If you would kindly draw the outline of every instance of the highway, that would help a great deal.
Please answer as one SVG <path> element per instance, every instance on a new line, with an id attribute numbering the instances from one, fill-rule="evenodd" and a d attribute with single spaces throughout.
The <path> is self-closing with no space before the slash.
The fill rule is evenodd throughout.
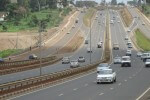
<path id="1" fill-rule="evenodd" d="M 150 31 L 148 22 L 147 22 L 143 16 L 137 11 L 137 8 L 128 7 L 129 12 L 130 12 L 133 17 L 135 21 L 136 24 L 137 22 L 137 27 L 148 37 L 150 38 L 150 36 L 149 31 Z M 141 25 L 144 23 L 146 25 Z"/>
<path id="2" fill-rule="evenodd" d="M 92 27 L 91 34 L 92 32 L 91 36 L 92 44 L 92 49 L 93 53 L 91 55 L 92 59 L 91 62 L 95 62 L 100 60 L 102 55 L 102 48 L 98 49 L 97 48 L 97 44 L 101 38 L 103 42 L 103 38 L 104 36 L 103 34 L 105 30 L 105 24 L 104 26 L 102 22 L 106 19 L 101 18 L 103 19 L 99 19 L 100 23 L 101 22 L 100 26 L 97 21 L 97 20 L 94 20 Z M 1 85 L 3 83 L 19 80 L 31 77 L 39 76 L 40 74 L 40 69 L 38 68 L 39 69 L 35 69 L 21 72 L 9 74 L 7 75 L 0 76 L 0 81 Z M 81 46 L 81 48 L 75 52 L 74 53 L 64 54 L 64 56 L 70 56 L 71 58 L 71 60 L 76 59 L 78 59 L 79 56 L 84 56 L 86 61 L 85 63 L 82 63 L 79 65 L 83 66 L 81 65 L 86 65 L 90 63 L 90 53 L 87 53 L 87 49 L 89 46 L 89 44 L 84 44 L 84 42 Z M 70 64 L 61 64 L 61 61 L 57 63 L 52 65 L 48 66 L 42 68 L 42 74 L 46 74 L 50 73 L 64 70 L 70 68 Z M 79 28 L 81 28 L 84 33 L 85 38 L 88 38 L 89 40 L 89 32 L 90 32 L 89 28 L 87 28 L 83 25 L 82 25 L 82 19 L 84 14 L 80 14 L 79 17 L 80 18 L 79 21 L 81 21 L 80 23 L 78 23 L 78 28 L 77 28 L 77 25 L 76 28 L 77 29 Z M 71 34 L 68 35 L 73 35 L 73 33 L 72 31 Z M 62 39 L 66 40 L 67 36 L 66 39 L 65 37 Z M 75 30 L 71 30 L 75 32 Z M 98 15 L 100 16 L 99 12 Z M 99 38 L 98 36 L 99 34 Z M 44 54 L 43 52 L 42 54 Z M 70 37 L 71 39 L 71 36 Z M 61 45 L 61 42 L 60 43 Z"/>
<path id="3" fill-rule="evenodd" d="M 136 56 L 136 52 L 133 48 L 132 50 L 132 54 L 131 58 L 132 62 L 132 66 L 130 67 L 122 67 L 118 64 L 115 64 L 111 63 L 111 68 L 115 70 L 117 74 L 117 82 L 113 84 L 96 84 L 96 72 L 89 73 L 85 75 L 69 81 L 64 82 L 64 83 L 53 86 L 48 87 L 44 89 L 34 92 L 25 94 L 21 96 L 18 96 L 11 99 L 20 100 L 70 100 L 135 100 L 149 87 L 150 81 L 148 77 L 149 75 L 150 77 L 150 72 L 149 74 L 150 69 L 144 67 L 144 63 L 138 58 Z M 127 48 L 126 42 L 124 39 L 127 33 L 119 16 L 115 11 L 114 15 L 111 10 L 110 12 L 109 10 L 110 20 L 115 16 L 116 20 L 115 18 L 114 24 L 110 24 L 110 28 L 111 40 L 112 44 L 114 43 L 118 43 L 120 48 L 119 50 L 112 50 L 113 57 L 118 56 L 116 55 L 121 56 L 125 55 Z M 104 29 L 97 27 L 94 23 L 93 25 L 92 31 L 93 35 L 92 39 L 93 40 L 92 44 L 96 41 L 93 37 L 96 36 L 99 29 L 103 30 Z M 92 56 L 92 59 L 95 60 L 94 56 Z M 98 20 L 102 20 L 100 16 Z M 116 21 L 118 21 L 119 19 L 120 23 Z"/>

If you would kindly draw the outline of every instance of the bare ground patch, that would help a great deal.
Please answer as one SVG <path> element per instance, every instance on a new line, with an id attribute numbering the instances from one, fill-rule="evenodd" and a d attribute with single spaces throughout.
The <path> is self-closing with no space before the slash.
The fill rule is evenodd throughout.
<path id="1" fill-rule="evenodd" d="M 72 39 L 62 48 L 58 51 L 59 54 L 68 53 L 76 51 L 81 45 L 83 43 L 84 39 L 82 35 L 80 29 L 73 38 L 74 39 Z"/>
<path id="2" fill-rule="evenodd" d="M 120 10 L 120 14 L 124 21 L 124 23 L 128 28 L 132 22 L 133 18 L 131 14 L 130 13 L 127 8 L 124 8 Z"/>

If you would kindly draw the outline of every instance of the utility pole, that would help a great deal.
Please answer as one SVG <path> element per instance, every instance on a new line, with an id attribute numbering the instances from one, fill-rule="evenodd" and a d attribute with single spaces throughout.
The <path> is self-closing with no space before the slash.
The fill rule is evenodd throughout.
<path id="1" fill-rule="evenodd" d="M 41 56 L 41 44 L 42 40 L 41 33 L 43 29 L 42 28 L 41 23 L 40 21 L 39 30 L 39 41 L 40 53 L 40 77 L 42 74 L 42 66 L 41 63 L 42 65 Z"/>
<path id="2" fill-rule="evenodd" d="M 91 32 L 92 24 L 91 26 L 92 22 L 91 24 L 92 19 L 91 17 L 90 22 L 90 65 L 91 63 L 91 52 L 92 54 L 91 45 L 92 45 L 91 42 Z"/>

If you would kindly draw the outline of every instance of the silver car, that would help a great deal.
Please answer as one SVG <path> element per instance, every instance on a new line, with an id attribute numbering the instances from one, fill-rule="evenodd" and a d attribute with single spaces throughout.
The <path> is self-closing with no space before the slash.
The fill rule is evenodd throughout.
<path id="1" fill-rule="evenodd" d="M 146 67 L 150 67 L 150 59 L 146 59 L 145 66 Z"/>
<path id="2" fill-rule="evenodd" d="M 142 56 L 142 52 L 138 52 L 137 55 L 137 57 L 141 57 Z"/>
<path id="3" fill-rule="evenodd" d="M 69 64 L 70 62 L 70 58 L 68 57 L 64 57 L 62 60 L 62 64 Z"/>
<path id="4" fill-rule="evenodd" d="M 85 58 L 82 56 L 81 56 L 78 58 L 78 62 L 85 62 Z"/>
<path id="5" fill-rule="evenodd" d="M 114 60 L 114 64 L 121 64 L 121 57 L 115 57 Z"/>
<path id="6" fill-rule="evenodd" d="M 79 67 L 79 65 L 78 60 L 73 60 L 71 61 L 70 62 L 70 68 L 74 68 Z"/>

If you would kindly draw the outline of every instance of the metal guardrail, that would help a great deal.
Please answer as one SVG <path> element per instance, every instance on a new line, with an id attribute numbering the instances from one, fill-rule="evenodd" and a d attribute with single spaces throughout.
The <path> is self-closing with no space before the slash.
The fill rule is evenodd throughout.
<path id="1" fill-rule="evenodd" d="M 31 65 L 35 64 L 39 64 L 40 62 L 40 60 L 38 59 L 34 59 L 36 60 L 28 60 L 18 61 L 8 62 L 0 63 L 0 70 L 2 70 L 6 69 L 19 67 Z M 42 58 L 42 62 L 46 62 L 50 60 L 53 60 L 57 58 L 56 56 L 54 56 L 50 57 Z"/>
<path id="2" fill-rule="evenodd" d="M 11 68 L 3 70 L 0 70 L 0 75 L 3 75 L 12 73 L 19 72 L 27 70 L 30 70 L 35 68 L 44 67 L 44 66 L 49 65 L 61 60 L 63 58 L 62 57 L 58 58 L 52 60 L 46 61 L 41 63 L 41 67 L 39 63 L 31 65 L 14 68 Z"/>
<path id="3" fill-rule="evenodd" d="M 27 79 L 21 80 L 22 81 L 17 81 L 9 83 L 3 84 L 0 85 L 0 95 L 8 94 L 8 93 L 21 90 L 24 89 L 25 89 L 35 86 L 49 82 L 55 81 L 63 78 L 77 74 L 83 72 L 90 70 L 94 68 L 96 68 L 96 67 L 99 63 L 103 62 L 103 60 L 101 61 L 91 64 L 81 67 L 70 69 L 71 68 L 61 71 L 52 73 L 48 75 L 38 76 L 40 77 L 35 77 Z"/>

